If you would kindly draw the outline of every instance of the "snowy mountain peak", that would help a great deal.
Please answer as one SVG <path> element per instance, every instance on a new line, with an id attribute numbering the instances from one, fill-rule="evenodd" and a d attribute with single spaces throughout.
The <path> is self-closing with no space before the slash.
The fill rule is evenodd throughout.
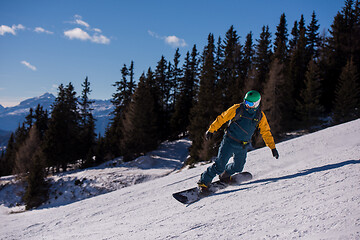
<path id="1" fill-rule="evenodd" d="M 20 103 L 18 106 L 24 107 L 25 106 L 34 107 L 35 104 L 35 107 L 39 104 L 43 105 L 42 104 L 42 103 L 47 105 L 47 104 L 51 102 L 51 103 L 55 100 L 55 96 L 53 94 L 49 93 L 46 93 L 40 96 L 28 99 L 21 102 Z"/>
<path id="2" fill-rule="evenodd" d="M 9 107 L 5 108 L 0 105 L 0 129 L 7 131 L 15 131 L 18 126 L 25 120 L 25 116 L 29 113 L 30 108 L 36 109 L 39 103 L 43 108 L 49 112 L 51 112 L 51 106 L 54 102 L 56 98 L 52 93 L 46 93 L 40 96 L 27 99 L 23 101 L 18 105 L 13 107 Z M 101 133 L 103 135 L 108 124 L 110 118 L 110 114 L 113 110 L 113 106 L 110 100 L 95 100 L 92 106 L 94 118 L 96 119 L 96 129 L 97 133 Z M 0 144 L 1 147 L 1 141 Z"/>

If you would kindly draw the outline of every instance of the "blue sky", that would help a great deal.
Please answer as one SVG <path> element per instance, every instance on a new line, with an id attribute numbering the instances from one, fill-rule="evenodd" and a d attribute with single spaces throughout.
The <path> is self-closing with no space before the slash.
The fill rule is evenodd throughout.
<path id="1" fill-rule="evenodd" d="M 46 92 L 57 94 L 57 85 L 73 83 L 77 92 L 81 93 L 81 84 L 87 75 L 91 84 L 91 98 L 100 99 L 110 99 L 115 90 L 112 84 L 121 78 L 120 69 L 125 64 L 129 66 L 131 61 L 134 61 L 136 79 L 151 66 L 153 70 L 163 54 L 167 60 L 172 61 L 176 48 L 180 48 L 182 66 L 184 56 L 196 43 L 198 51 L 202 52 L 209 33 L 213 33 L 216 38 L 223 37 L 232 24 L 240 36 L 240 42 L 244 43 L 245 37 L 249 32 L 253 31 L 253 39 L 257 39 L 263 25 L 269 25 L 273 37 L 281 15 L 285 12 L 289 33 L 295 20 L 299 20 L 303 13 L 307 25 L 311 19 L 311 14 L 315 10 L 321 31 L 329 29 L 335 15 L 345 5 L 343 0 L 224 0 L 185 0 L 181 1 L 163 0 L 142 1 L 138 0 L 30 0 L 0 0 L 0 104 L 4 106 L 13 106 L 25 99 L 41 95 Z"/>

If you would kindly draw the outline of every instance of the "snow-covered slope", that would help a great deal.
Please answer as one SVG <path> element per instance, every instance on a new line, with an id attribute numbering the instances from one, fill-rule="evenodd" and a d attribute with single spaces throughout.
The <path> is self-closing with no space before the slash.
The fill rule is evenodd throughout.
<path id="1" fill-rule="evenodd" d="M 49 199 L 39 208 L 44 208 L 60 206 L 78 201 L 95 196 L 154 179 L 165 176 L 181 168 L 188 155 L 188 149 L 191 145 L 191 141 L 187 139 L 183 139 L 173 142 L 165 142 L 160 145 L 158 149 L 147 154 L 131 162 L 123 163 L 121 158 L 117 158 L 107 162 L 99 166 L 82 170 L 77 170 L 69 171 L 51 176 L 47 179 L 51 185 L 49 192 Z M 14 175 L 10 176 L 0 177 L 0 204 L 8 208 L 10 212 L 16 212 L 23 211 L 25 207 L 21 197 L 25 190 L 22 182 Z"/>
<path id="2" fill-rule="evenodd" d="M 315 239 L 360 239 L 360 119 L 345 124 L 333 127 L 295 139 L 284 142 L 277 145 L 280 156 L 278 160 L 273 158 L 269 149 L 265 148 L 249 152 L 245 170 L 253 173 L 253 180 L 240 186 L 232 186 L 214 195 L 188 206 L 183 205 L 172 198 L 172 193 L 195 185 L 201 173 L 209 165 L 173 172 L 163 177 L 117 190 L 106 194 L 62 206 L 30 211 L 16 214 L 8 214 L 5 207 L 0 214 L 0 239 L 169 239 L 173 238 L 182 239 Z M 177 150 L 170 150 L 171 154 Z"/>

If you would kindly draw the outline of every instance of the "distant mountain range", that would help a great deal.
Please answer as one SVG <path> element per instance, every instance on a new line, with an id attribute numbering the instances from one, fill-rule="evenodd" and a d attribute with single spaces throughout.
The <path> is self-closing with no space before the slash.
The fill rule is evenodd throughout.
<path id="1" fill-rule="evenodd" d="M 24 122 L 25 116 L 29 114 L 30 107 L 31 108 L 35 109 L 39 103 L 44 108 L 51 112 L 51 107 L 56 97 L 50 93 L 46 93 L 40 96 L 32 98 L 22 101 L 19 105 L 12 107 L 4 107 L 0 104 L 0 147 L 6 145 L 10 134 L 16 130 L 18 126 Z M 92 105 L 93 111 L 93 115 L 96 120 L 96 133 L 103 135 L 111 117 L 110 114 L 113 110 L 113 106 L 110 100 L 93 100 L 95 101 Z"/>

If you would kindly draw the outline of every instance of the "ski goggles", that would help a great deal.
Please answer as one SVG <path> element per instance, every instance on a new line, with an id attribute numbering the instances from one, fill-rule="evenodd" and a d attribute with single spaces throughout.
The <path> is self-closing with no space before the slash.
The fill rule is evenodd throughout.
<path id="1" fill-rule="evenodd" d="M 251 102 L 246 100 L 244 101 L 246 106 L 249 108 L 257 108 L 258 107 L 260 103 L 260 98 L 259 100 L 255 102 Z"/>

